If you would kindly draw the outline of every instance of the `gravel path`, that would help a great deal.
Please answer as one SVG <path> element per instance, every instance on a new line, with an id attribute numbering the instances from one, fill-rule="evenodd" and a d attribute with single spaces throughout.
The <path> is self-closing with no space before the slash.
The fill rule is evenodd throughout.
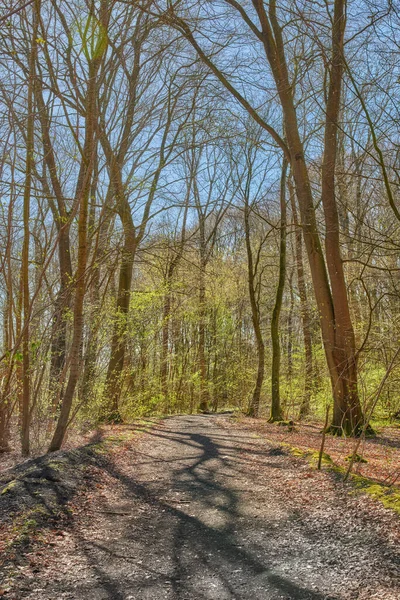
<path id="1" fill-rule="evenodd" d="M 210 416 L 171 417 L 142 435 L 139 443 L 131 444 L 116 460 L 107 462 L 94 494 L 86 499 L 86 503 L 72 528 L 50 542 L 52 547 L 32 554 L 30 575 L 21 576 L 18 586 L 7 597 L 26 600 L 255 600 L 305 599 L 314 600 L 373 599 L 396 600 L 400 599 L 399 560 L 394 539 L 387 536 L 387 525 L 396 516 L 374 505 L 372 513 L 369 499 L 355 499 L 328 475 L 314 472 L 304 463 L 240 429 L 229 429 L 227 418 Z"/>

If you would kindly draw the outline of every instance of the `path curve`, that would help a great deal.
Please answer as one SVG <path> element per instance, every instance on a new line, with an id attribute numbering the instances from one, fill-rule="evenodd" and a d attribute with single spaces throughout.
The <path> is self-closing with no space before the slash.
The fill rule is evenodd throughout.
<path id="1" fill-rule="evenodd" d="M 354 507 L 355 501 L 335 483 L 328 484 L 328 475 L 312 473 L 304 462 L 287 455 L 246 431 L 227 427 L 227 418 L 197 415 L 170 418 L 143 433 L 139 442 L 131 445 L 118 463 L 109 462 L 97 492 L 72 530 L 53 542 L 52 550 L 37 566 L 35 579 L 12 597 L 28 600 L 234 600 L 316 600 L 373 599 L 394 600 L 400 598 L 399 557 L 379 523 Z M 290 494 L 292 486 L 301 478 L 303 497 Z"/>

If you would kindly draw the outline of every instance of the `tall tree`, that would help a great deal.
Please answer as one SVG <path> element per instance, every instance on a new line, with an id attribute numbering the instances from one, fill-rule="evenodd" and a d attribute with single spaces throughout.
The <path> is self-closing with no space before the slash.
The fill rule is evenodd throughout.
<path id="1" fill-rule="evenodd" d="M 287 160 L 283 159 L 280 187 L 280 221 L 279 225 L 280 237 L 279 260 L 279 274 L 274 307 L 272 315 L 271 324 L 272 358 L 271 383 L 271 407 L 270 422 L 278 421 L 282 421 L 282 411 L 280 397 L 280 367 L 281 357 L 279 324 L 286 276 L 286 249 L 287 227 L 286 187 Z"/>
<path id="2" fill-rule="evenodd" d="M 26 153 L 23 211 L 24 235 L 22 254 L 21 277 L 21 289 L 23 301 L 23 323 L 22 346 L 23 362 L 22 367 L 22 412 L 21 435 L 21 444 L 23 456 L 29 455 L 30 449 L 29 433 L 30 413 L 30 389 L 31 385 L 30 360 L 30 305 L 29 272 L 30 221 L 30 200 L 32 188 L 32 181 L 34 146 L 34 123 L 35 119 L 34 108 L 34 91 L 36 83 L 36 60 L 39 14 L 40 16 L 40 0 L 36 0 L 32 12 L 33 21 L 30 56 L 29 61 L 29 81 L 27 91 L 27 104 Z"/>
<path id="3" fill-rule="evenodd" d="M 363 419 L 357 384 L 357 365 L 354 335 L 351 321 L 343 268 L 340 254 L 339 233 L 335 192 L 335 175 L 338 121 L 342 84 L 346 0 L 335 0 L 332 19 L 329 79 L 326 112 L 322 182 L 322 202 L 324 209 L 326 232 L 325 242 L 327 257 L 325 262 L 317 224 L 309 168 L 306 161 L 304 143 L 300 130 L 288 66 L 287 45 L 278 13 L 276 0 L 272 0 L 267 4 L 262 0 L 252 0 L 256 23 L 251 14 L 235 0 L 226 0 L 226 4 L 232 6 L 257 40 L 262 44 L 276 88 L 282 112 L 286 142 L 241 93 L 203 49 L 186 20 L 170 10 L 164 17 L 172 26 L 179 30 L 222 84 L 263 129 L 271 135 L 273 139 L 282 149 L 291 166 L 298 200 L 305 241 L 313 283 L 314 292 L 320 316 L 321 329 L 327 363 L 329 369 L 334 406 L 332 429 L 335 433 L 351 434 L 361 430 Z"/>
<path id="4" fill-rule="evenodd" d="M 75 293 L 73 313 L 73 327 L 72 340 L 69 360 L 70 364 L 68 381 L 64 392 L 59 416 L 56 428 L 49 447 L 49 452 L 56 451 L 61 447 L 67 428 L 75 390 L 80 372 L 81 350 L 84 320 L 83 310 L 86 287 L 86 275 L 88 244 L 88 214 L 89 200 L 96 153 L 96 130 L 98 114 L 97 94 L 98 74 L 103 57 L 107 47 L 107 36 L 109 15 L 106 1 L 102 0 L 99 18 L 96 14 L 92 4 L 88 16 L 88 23 L 82 38 L 82 50 L 86 57 L 88 73 L 85 103 L 85 137 L 83 147 L 81 163 L 75 197 L 75 201 L 78 212 L 78 242 L 77 265 L 74 281 Z"/>
<path id="5" fill-rule="evenodd" d="M 312 387 L 314 377 L 313 364 L 311 322 L 310 308 L 308 304 L 307 291 L 305 279 L 303 255 L 303 245 L 302 230 L 299 224 L 298 219 L 297 208 L 295 200 L 295 189 L 289 176 L 288 184 L 292 217 L 295 230 L 295 256 L 297 276 L 297 280 L 300 302 L 300 307 L 304 345 L 305 368 L 304 389 L 304 395 L 300 406 L 299 415 L 299 419 L 307 416 L 310 410 Z"/>

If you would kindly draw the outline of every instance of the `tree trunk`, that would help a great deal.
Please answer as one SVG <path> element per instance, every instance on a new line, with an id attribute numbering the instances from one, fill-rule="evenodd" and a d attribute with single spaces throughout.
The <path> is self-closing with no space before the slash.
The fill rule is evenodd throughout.
<path id="1" fill-rule="evenodd" d="M 337 158 L 338 136 L 338 122 L 342 87 L 345 20 L 346 0 L 335 0 L 332 34 L 332 59 L 329 89 L 326 110 L 325 143 L 322 171 L 322 202 L 324 210 L 326 229 L 325 244 L 327 264 L 331 283 L 335 323 L 335 341 L 332 354 L 336 369 L 336 393 L 331 430 L 334 432 L 350 434 L 359 432 L 362 428 L 363 416 L 358 396 L 357 373 L 357 365 L 354 332 L 350 314 L 348 295 L 340 249 L 340 238 L 339 221 L 335 191 L 335 171 Z"/>
<path id="2" fill-rule="evenodd" d="M 9 443 L 10 439 L 10 419 L 12 412 L 11 398 L 10 391 L 12 375 L 14 368 L 14 360 L 12 359 L 6 362 L 7 366 L 3 365 L 1 394 L 0 399 L 0 454 L 11 450 Z M 8 348 L 8 344 L 4 347 Z M 6 334 L 6 339 L 9 337 Z"/>
<path id="3" fill-rule="evenodd" d="M 24 235 L 22 253 L 21 275 L 22 283 L 23 311 L 22 352 L 22 411 L 21 434 L 21 447 L 23 456 L 29 455 L 30 447 L 29 431 L 30 427 L 30 301 L 29 278 L 30 212 L 30 202 L 34 153 L 34 92 L 36 75 L 35 70 L 37 42 L 38 21 L 40 8 L 40 3 L 36 0 L 33 12 L 33 30 L 31 44 L 29 71 L 29 80 L 27 94 L 27 112 L 28 110 L 26 141 L 26 166 L 23 203 L 23 217 Z"/>
<path id="4" fill-rule="evenodd" d="M 293 279 L 294 269 L 292 268 L 289 278 L 290 296 L 290 305 L 288 318 L 287 329 L 288 340 L 287 343 L 287 375 L 290 382 L 293 376 L 293 325 L 294 303 L 295 303 L 293 287 Z"/>
<path id="5" fill-rule="evenodd" d="M 280 351 L 279 324 L 286 274 L 286 233 L 287 229 L 286 204 L 286 180 L 287 162 L 284 158 L 283 160 L 280 189 L 280 210 L 281 214 L 280 223 L 280 243 L 279 266 L 279 275 L 275 303 L 272 316 L 271 325 L 272 357 L 271 386 L 272 397 L 271 402 L 271 412 L 269 422 L 282 421 L 282 412 L 280 398 Z"/>
<path id="6" fill-rule="evenodd" d="M 67 314 L 71 304 L 71 292 L 72 268 L 70 252 L 69 225 L 64 225 L 59 230 L 59 240 L 58 247 L 60 278 L 60 288 L 56 298 L 52 328 L 51 358 L 50 363 L 49 386 L 53 407 L 54 415 L 62 393 L 62 388 L 60 380 L 61 375 L 65 366 L 67 341 L 67 328 L 68 318 Z"/>
<path id="7" fill-rule="evenodd" d="M 69 360 L 70 368 L 68 382 L 63 396 L 60 413 L 55 431 L 49 447 L 49 452 L 56 451 L 61 447 L 67 428 L 75 390 L 79 375 L 81 360 L 81 347 L 84 321 L 83 308 L 86 286 L 86 277 L 88 238 L 88 215 L 91 180 L 94 166 L 95 150 L 96 145 L 95 132 L 97 117 L 97 75 L 101 60 L 101 56 L 89 59 L 89 70 L 86 103 L 86 121 L 85 138 L 82 161 L 78 179 L 76 196 L 79 202 L 78 231 L 78 247 L 77 268 L 75 278 L 75 288 L 74 317 L 71 348 Z"/>
<path id="8" fill-rule="evenodd" d="M 261 393 L 264 378 L 265 360 L 265 348 L 261 329 L 259 305 L 257 299 L 255 279 L 256 275 L 251 245 L 250 218 L 250 209 L 247 197 L 245 197 L 244 220 L 245 238 L 247 258 L 248 284 L 249 297 L 251 309 L 253 329 L 256 338 L 257 354 L 257 373 L 256 380 L 247 412 L 248 416 L 258 418 L 259 414 Z"/>
<path id="9" fill-rule="evenodd" d="M 171 294 L 169 277 L 168 276 L 166 293 L 164 297 L 163 316 L 162 334 L 161 357 L 160 373 L 161 389 L 164 405 L 164 410 L 167 415 L 170 409 L 168 387 L 168 371 L 169 363 L 168 359 L 169 349 L 169 332 L 171 308 Z"/>
<path id="10" fill-rule="evenodd" d="M 162 334 L 161 357 L 160 371 L 161 391 L 163 399 L 165 412 L 168 414 L 170 409 L 168 380 L 169 362 L 170 327 L 172 296 L 171 286 L 174 273 L 179 264 L 183 254 L 186 232 L 186 226 L 189 197 L 189 191 L 186 197 L 183 219 L 182 232 L 180 242 L 175 257 L 172 258 L 170 263 L 167 267 L 166 280 L 166 291 L 164 297 Z"/>
<path id="11" fill-rule="evenodd" d="M 206 269 L 204 234 L 204 223 L 200 222 L 200 257 L 199 290 L 199 336 L 198 355 L 200 378 L 200 397 L 199 410 L 203 412 L 208 411 L 209 405 L 209 401 L 207 377 L 207 369 L 205 343 L 206 325 L 206 285 L 205 281 Z"/>
<path id="12" fill-rule="evenodd" d="M 298 221 L 297 210 L 295 198 L 295 191 L 289 178 L 289 189 L 291 206 L 293 222 L 295 226 L 295 244 L 296 260 L 297 278 L 300 301 L 300 309 L 303 333 L 305 362 L 305 374 L 304 393 L 299 412 L 299 419 L 303 418 L 309 414 L 310 410 L 311 396 L 314 376 L 312 348 L 311 321 L 311 317 L 308 305 L 307 291 L 305 282 L 303 258 L 303 252 L 302 231 Z"/>
<path id="13" fill-rule="evenodd" d="M 96 375 L 96 363 L 98 354 L 99 336 L 99 329 L 101 326 L 101 306 L 100 289 L 101 285 L 100 278 L 101 270 L 100 266 L 104 259 L 108 245 L 110 232 L 113 226 L 114 214 L 109 208 L 109 203 L 110 191 L 109 189 L 105 202 L 104 216 L 99 218 L 101 223 L 99 229 L 97 249 L 94 253 L 92 264 L 89 269 L 93 274 L 91 280 L 89 321 L 91 324 L 84 361 L 80 395 L 83 404 L 87 405 L 92 388 Z"/>
<path id="14" fill-rule="evenodd" d="M 10 452 L 9 440 L 8 417 L 8 407 L 6 402 L 2 399 L 0 399 L 0 453 Z"/>
<path id="15" fill-rule="evenodd" d="M 6 452 L 10 451 L 9 441 L 10 437 L 9 425 L 10 407 L 10 384 L 14 363 L 12 359 L 6 361 L 4 360 L 1 366 L 1 373 L 0 418 L 0 454 Z M 5 295 L 5 301 L 3 307 L 4 324 L 3 331 L 3 352 L 9 352 L 10 346 L 10 322 L 10 290 L 7 289 Z M 9 248 L 7 248 L 7 253 L 9 253 Z"/>
<path id="16" fill-rule="evenodd" d="M 218 341 L 217 331 L 218 313 L 217 315 L 218 308 L 214 307 L 212 315 L 212 345 L 213 353 L 212 376 L 212 391 L 212 412 L 218 412 L 220 392 L 219 385 L 219 360 Z"/>
<path id="17" fill-rule="evenodd" d="M 126 200 L 119 214 L 123 225 L 125 238 L 120 269 L 117 299 L 116 314 L 116 320 L 112 339 L 110 357 L 106 379 L 105 390 L 108 397 L 108 401 L 110 408 L 107 419 L 113 422 L 121 422 L 121 417 L 119 409 L 119 402 L 122 386 L 122 381 L 126 343 L 126 338 L 133 272 L 134 261 L 136 252 L 137 244 L 134 225 L 129 204 Z"/>
<path id="18" fill-rule="evenodd" d="M 4 271 L 4 281 L 5 285 L 3 311 L 3 353 L 9 353 L 11 358 L 7 361 L 3 360 L 3 369 L 6 362 L 7 364 L 7 376 L 3 373 L 1 378 L 2 382 L 1 386 L 0 407 L 0 452 L 6 452 L 10 450 L 9 442 L 10 438 L 9 426 L 10 422 L 11 407 L 10 387 L 12 375 L 15 365 L 15 360 L 11 351 L 13 343 L 13 307 L 14 303 L 13 292 L 12 263 L 12 245 L 11 241 L 13 212 L 14 204 L 10 197 L 8 209 L 7 224 L 7 241 L 5 250 Z"/>
<path id="19" fill-rule="evenodd" d="M 50 131 L 50 122 L 43 96 L 42 81 L 38 77 L 38 83 L 35 87 L 35 96 L 41 128 L 44 152 L 44 160 L 47 167 L 53 192 L 56 198 L 56 202 L 53 201 L 50 186 L 48 192 L 48 201 L 58 233 L 58 257 L 60 281 L 60 286 L 55 303 L 53 321 L 52 320 L 49 384 L 49 390 L 52 401 L 52 409 L 54 416 L 62 394 L 62 388 L 60 377 L 65 366 L 67 341 L 67 332 L 68 312 L 71 305 L 71 293 L 72 267 L 70 249 L 70 221 L 60 180 Z"/>

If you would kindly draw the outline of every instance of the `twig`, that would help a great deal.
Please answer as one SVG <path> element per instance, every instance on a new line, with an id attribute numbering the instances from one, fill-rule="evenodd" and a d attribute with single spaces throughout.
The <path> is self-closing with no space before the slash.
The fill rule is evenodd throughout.
<path id="1" fill-rule="evenodd" d="M 90 509 L 94 512 L 105 514 L 118 515 L 122 516 L 126 516 L 127 515 L 132 516 L 132 513 L 130 512 L 116 511 L 108 510 Z"/>
<path id="2" fill-rule="evenodd" d="M 327 431 L 329 417 L 330 405 L 328 405 L 326 411 L 325 423 L 324 426 L 322 436 L 320 451 L 319 450 L 318 470 L 321 470 L 322 458 L 323 454 L 326 435 L 326 429 Z"/>
<path id="3" fill-rule="evenodd" d="M 364 440 L 367 427 L 374 411 L 380 396 L 382 389 L 388 378 L 393 368 L 398 356 L 400 352 L 400 346 L 395 353 L 377 389 L 374 397 L 372 397 L 370 409 L 369 414 L 365 416 L 364 422 L 360 436 L 355 446 L 354 450 L 350 459 L 349 466 L 343 479 L 344 482 L 346 482 L 351 472 L 354 463 L 357 456 L 357 452 L 362 440 Z"/>

